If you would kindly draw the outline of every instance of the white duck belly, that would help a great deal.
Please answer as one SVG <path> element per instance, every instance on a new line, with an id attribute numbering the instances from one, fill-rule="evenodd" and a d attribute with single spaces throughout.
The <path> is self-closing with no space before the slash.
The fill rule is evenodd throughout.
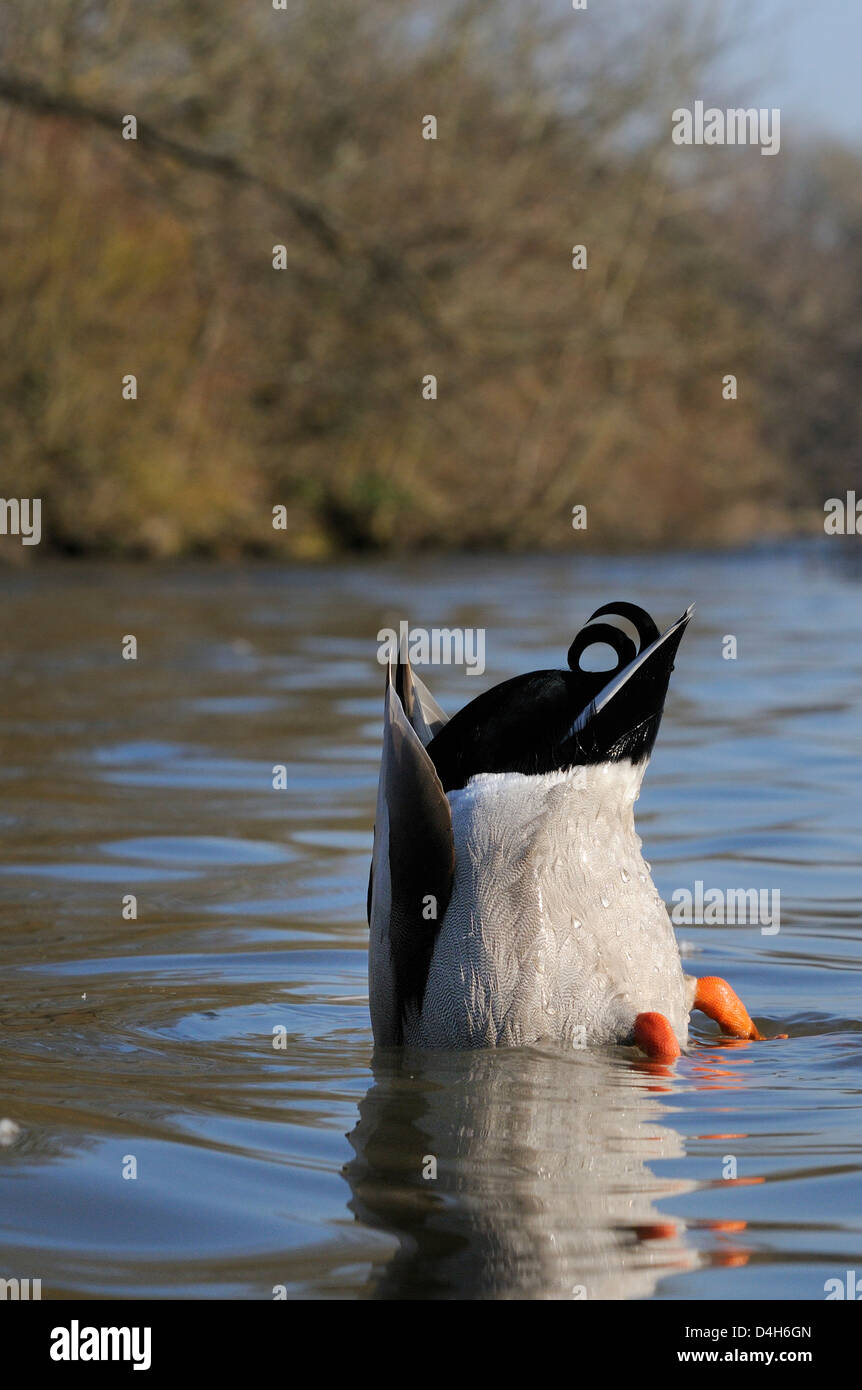
<path id="1" fill-rule="evenodd" d="M 455 873 L 451 897 L 437 937 L 420 1012 L 409 1010 L 404 1021 L 404 1041 L 417 1046 L 473 1047 L 528 1044 L 548 1037 L 574 1047 L 630 1041 L 636 1017 L 646 1010 L 664 1014 L 684 1047 L 694 981 L 685 978 L 669 917 L 650 877 L 634 825 L 633 809 L 644 769 L 624 760 L 533 776 L 511 773 L 477 775 L 462 789 L 449 793 L 455 846 Z"/>

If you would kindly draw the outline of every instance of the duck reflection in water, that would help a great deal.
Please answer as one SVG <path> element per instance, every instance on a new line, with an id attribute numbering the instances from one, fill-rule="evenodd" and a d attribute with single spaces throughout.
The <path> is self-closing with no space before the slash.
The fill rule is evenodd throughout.
<path id="1" fill-rule="evenodd" d="M 396 1253 L 371 1273 L 368 1295 L 382 1299 L 419 1298 L 636 1299 L 653 1295 L 662 1277 L 707 1263 L 741 1264 L 748 1254 L 736 1241 L 709 1254 L 690 1243 L 684 1222 L 662 1211 L 659 1202 L 695 1189 L 696 1183 L 658 1176 L 651 1164 L 684 1156 L 684 1138 L 672 1127 L 672 1092 L 681 1082 L 670 1068 L 651 1062 L 632 1062 L 621 1054 L 529 1048 L 446 1053 L 390 1050 L 374 1055 L 374 1082 L 360 1106 L 360 1119 L 349 1137 L 355 1156 L 343 1170 L 352 1190 L 351 1209 L 360 1221 L 395 1237 Z M 715 1223 L 713 1229 L 738 1232 L 745 1223 Z M 724 1072 L 727 1086 L 743 1085 L 741 1074 Z"/>

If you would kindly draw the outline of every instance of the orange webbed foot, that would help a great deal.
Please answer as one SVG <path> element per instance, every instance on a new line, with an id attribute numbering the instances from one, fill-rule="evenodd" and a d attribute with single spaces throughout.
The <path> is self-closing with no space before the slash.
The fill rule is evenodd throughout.
<path id="1" fill-rule="evenodd" d="M 728 983 L 720 977 L 701 977 L 697 981 L 693 1008 L 699 1010 L 718 1023 L 723 1032 L 733 1037 L 754 1040 L 764 1040 L 764 1035 L 758 1031 L 740 998 Z"/>
<path id="2" fill-rule="evenodd" d="M 660 1062 L 673 1062 L 682 1054 L 679 1044 L 668 1020 L 663 1014 L 656 1012 L 641 1012 L 636 1018 L 634 1028 L 634 1039 L 637 1046 L 652 1060 Z"/>

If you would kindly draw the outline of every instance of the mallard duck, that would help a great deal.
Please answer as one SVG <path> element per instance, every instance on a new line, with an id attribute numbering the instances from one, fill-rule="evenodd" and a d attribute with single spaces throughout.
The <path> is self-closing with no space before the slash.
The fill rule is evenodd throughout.
<path id="1" fill-rule="evenodd" d="M 651 879 L 634 823 L 634 806 L 658 731 L 675 656 L 692 614 L 692 607 L 661 633 L 648 613 L 630 602 L 612 602 L 597 609 L 571 643 L 567 669 L 537 671 L 505 681 L 475 698 L 449 720 L 400 652 L 394 676 L 387 667 L 383 746 L 368 902 L 370 1010 L 376 1045 L 457 1048 L 519 1046 L 550 1040 L 571 1046 L 634 1045 L 656 1061 L 671 1062 L 687 1046 L 689 1012 L 699 1008 L 733 1038 L 762 1038 L 740 999 L 723 979 L 685 975 L 668 913 Z M 584 654 L 597 643 L 617 654 L 614 670 L 590 671 Z"/>

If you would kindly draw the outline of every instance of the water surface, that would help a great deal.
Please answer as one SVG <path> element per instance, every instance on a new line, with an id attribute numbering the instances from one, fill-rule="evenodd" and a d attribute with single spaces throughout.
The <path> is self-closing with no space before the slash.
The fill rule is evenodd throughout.
<path id="1" fill-rule="evenodd" d="M 0 927 L 3 945 L 1 1114 L 21 1128 L 0 1151 L 0 1277 L 42 1278 L 44 1296 L 305 1297 L 754 1298 L 823 1299 L 825 1281 L 862 1266 L 862 789 L 862 591 L 854 552 L 837 543 L 753 555 L 392 561 L 317 569 L 151 570 L 82 565 L 3 575 Z M 688 971 L 729 976 L 765 1032 L 791 1035 L 762 1045 L 723 1041 L 698 1017 L 689 1053 L 673 1068 L 655 1068 L 628 1052 L 564 1054 L 550 1050 L 373 1056 L 367 1005 L 365 899 L 380 727 L 381 673 L 374 660 L 377 630 L 408 617 L 415 625 L 485 627 L 487 671 L 481 678 L 449 666 L 423 673 L 447 710 L 516 672 L 562 663 L 573 633 L 599 603 L 618 597 L 642 602 L 664 624 L 694 600 L 698 610 L 680 651 L 664 723 L 638 809 L 645 852 L 663 897 L 696 884 L 780 891 L 781 931 L 766 936 L 757 925 L 679 928 Z M 137 661 L 122 660 L 122 638 L 137 637 Z M 723 659 L 726 636 L 737 637 L 737 659 Z M 286 790 L 272 788 L 276 766 L 286 767 Z"/>

